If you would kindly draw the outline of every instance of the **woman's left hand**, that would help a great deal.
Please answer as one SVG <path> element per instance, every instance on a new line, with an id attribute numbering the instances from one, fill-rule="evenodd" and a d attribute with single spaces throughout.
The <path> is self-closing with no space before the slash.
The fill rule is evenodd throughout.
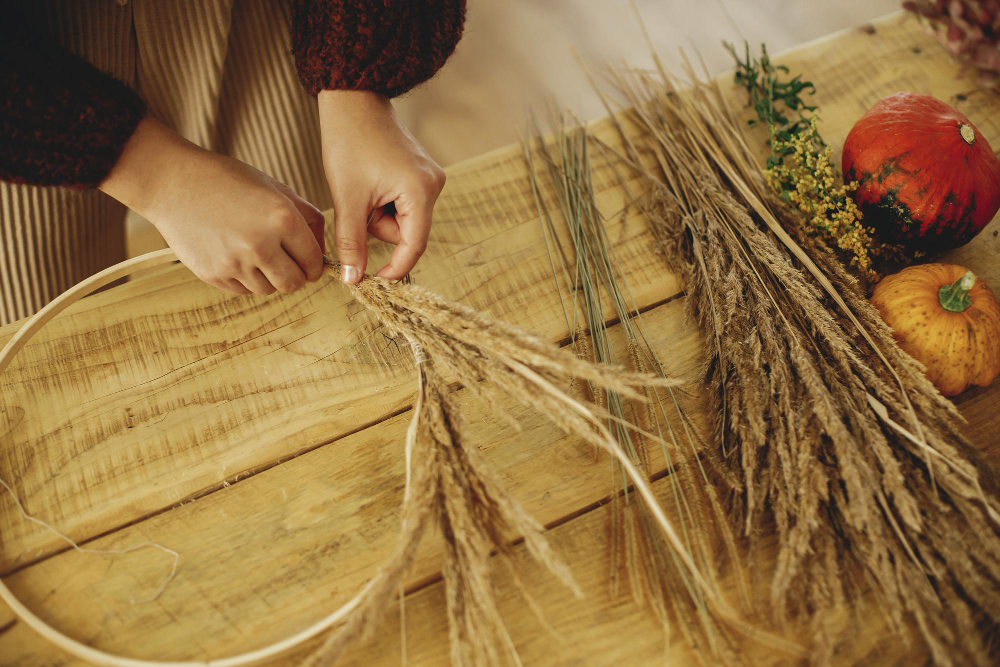
<path id="1" fill-rule="evenodd" d="M 372 91 L 321 91 L 318 96 L 324 165 L 334 204 L 336 247 L 342 266 L 342 279 L 349 284 L 357 283 L 364 274 L 367 262 L 367 234 L 396 245 L 388 264 L 378 271 L 378 275 L 390 279 L 400 279 L 410 272 L 425 250 L 431 225 L 433 207 L 445 183 L 445 174 L 397 118 L 388 98 Z M 395 205 L 387 211 L 386 204 Z"/>

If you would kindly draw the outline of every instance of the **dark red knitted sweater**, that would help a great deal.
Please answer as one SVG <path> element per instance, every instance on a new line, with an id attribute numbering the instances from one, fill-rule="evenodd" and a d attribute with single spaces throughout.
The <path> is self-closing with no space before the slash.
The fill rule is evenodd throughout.
<path id="1" fill-rule="evenodd" d="M 33 31 L 26 21 L 5 11 L 0 26 L 0 180 L 17 183 L 86 189 L 95 187 L 109 172 L 147 109 L 136 91 Z M 369 90 L 396 97 L 429 78 L 444 64 L 462 35 L 466 0 L 293 0 L 291 15 L 291 48 L 302 85 L 313 95 L 324 89 Z"/>

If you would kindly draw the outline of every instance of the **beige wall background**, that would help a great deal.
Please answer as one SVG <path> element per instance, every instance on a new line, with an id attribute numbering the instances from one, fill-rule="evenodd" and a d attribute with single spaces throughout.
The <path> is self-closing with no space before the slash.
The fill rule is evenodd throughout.
<path id="1" fill-rule="evenodd" d="M 469 0 L 465 34 L 451 59 L 435 78 L 396 102 L 401 117 L 439 163 L 446 165 L 516 141 L 526 121 L 526 110 L 533 106 L 541 112 L 552 98 L 585 120 L 605 115 L 602 106 L 589 85 L 577 58 L 596 71 L 613 62 L 652 67 L 652 61 L 630 0 Z M 730 69 L 732 60 L 720 45 L 723 40 L 740 43 L 745 39 L 753 46 L 765 42 L 772 54 L 900 9 L 900 0 L 634 0 L 661 58 L 669 65 L 680 66 L 679 48 L 700 52 L 713 74 Z"/>
<path id="2" fill-rule="evenodd" d="M 597 71 L 610 62 L 652 67 L 652 61 L 630 0 L 469 0 L 465 36 L 444 68 L 433 79 L 395 102 L 398 114 L 442 167 L 517 141 L 532 107 L 542 113 L 553 100 L 585 120 L 605 115 L 602 106 L 588 83 L 580 61 Z M 900 9 L 900 0 L 634 0 L 658 53 L 668 66 L 679 67 L 681 48 L 699 52 L 714 74 L 731 68 L 731 59 L 721 46 L 721 41 L 766 43 L 772 54 Z M 130 256 L 165 246 L 157 232 L 145 221 L 131 213 L 128 223 Z"/>

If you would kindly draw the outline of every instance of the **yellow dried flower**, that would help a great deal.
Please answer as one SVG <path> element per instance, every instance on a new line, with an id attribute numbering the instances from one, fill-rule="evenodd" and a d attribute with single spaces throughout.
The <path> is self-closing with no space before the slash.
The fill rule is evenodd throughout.
<path id="1" fill-rule="evenodd" d="M 858 186 L 857 182 L 843 184 L 836 174 L 831 159 L 832 150 L 822 139 L 818 131 L 816 116 L 811 116 L 793 133 L 778 133 L 772 125 L 771 146 L 778 159 L 771 159 L 765 174 L 766 183 L 781 199 L 794 205 L 803 215 L 812 229 L 824 237 L 827 242 L 851 255 L 850 263 L 870 280 L 876 280 L 880 277 L 873 267 L 873 255 L 889 259 L 896 249 L 874 240 L 874 230 L 863 223 L 863 215 L 850 195 Z"/>

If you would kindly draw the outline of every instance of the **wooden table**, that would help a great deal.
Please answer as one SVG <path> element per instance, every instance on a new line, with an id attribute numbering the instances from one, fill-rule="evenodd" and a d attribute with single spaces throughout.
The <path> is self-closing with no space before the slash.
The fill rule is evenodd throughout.
<path id="1" fill-rule="evenodd" d="M 102 649 L 142 658 L 206 659 L 260 647 L 302 628 L 348 598 L 364 583 L 395 543 L 403 483 L 401 446 L 414 386 L 411 361 L 338 285 L 320 283 L 289 296 L 235 298 L 203 285 L 179 265 L 83 300 L 37 337 L 0 381 L 0 476 L 11 482 L 29 510 L 91 547 L 110 548 L 154 540 L 181 553 L 178 575 L 155 602 L 133 605 L 129 600 L 150 594 L 169 567 L 169 558 L 151 550 L 119 557 L 76 553 L 49 533 L 21 518 L 8 495 L 0 495 L 0 569 L 6 582 L 31 609 L 68 634 Z M 661 664 L 665 639 L 651 616 L 632 601 L 626 585 L 616 598 L 609 589 L 609 462 L 521 409 L 525 430 L 516 435 L 474 403 L 466 401 L 477 442 L 513 493 L 551 531 L 550 538 L 587 595 L 580 601 L 526 559 L 525 575 L 557 636 L 544 631 L 507 579 L 500 575 L 503 612 L 524 664 Z M 418 283 L 560 342 L 567 336 L 519 147 L 509 147 L 453 167 L 438 206 L 432 244 L 414 275 Z M 854 121 L 881 96 L 901 90 L 927 92 L 958 107 L 1000 148 L 1000 96 L 975 89 L 945 52 L 910 19 L 894 16 L 796 49 L 779 60 L 816 83 L 826 140 L 839 147 Z M 642 219 L 613 217 L 608 226 L 655 344 L 675 375 L 694 377 L 701 336 L 683 316 L 684 294 L 656 255 Z M 438 539 L 426 538 L 406 585 L 406 648 L 412 664 L 443 664 L 449 656 Z M 878 606 L 863 599 L 831 620 L 845 627 L 859 613 L 865 622 L 847 632 L 837 656 L 846 661 L 902 662 L 923 657 L 919 643 L 908 648 L 886 630 Z M 1000 382 L 958 398 L 971 437 L 992 461 L 1000 459 Z M 0 663 L 47 665 L 73 663 L 0 607 Z M 1000 289 L 1000 221 L 996 220 L 974 242 L 951 255 Z M 374 639 L 358 646 L 344 659 L 349 665 L 396 664 L 401 655 L 399 617 L 393 609 Z M 598 165 L 594 174 L 603 211 L 619 211 L 625 199 L 612 170 Z M 781 662 L 783 657 L 747 642 L 746 655 L 762 662 Z M 670 649 L 681 665 L 686 649 L 678 638 Z M 593 126 L 608 141 L 615 138 L 607 122 Z M 14 324 L 0 330 L 0 344 L 17 330 Z M 770 562 L 755 566 L 765 584 Z"/>

